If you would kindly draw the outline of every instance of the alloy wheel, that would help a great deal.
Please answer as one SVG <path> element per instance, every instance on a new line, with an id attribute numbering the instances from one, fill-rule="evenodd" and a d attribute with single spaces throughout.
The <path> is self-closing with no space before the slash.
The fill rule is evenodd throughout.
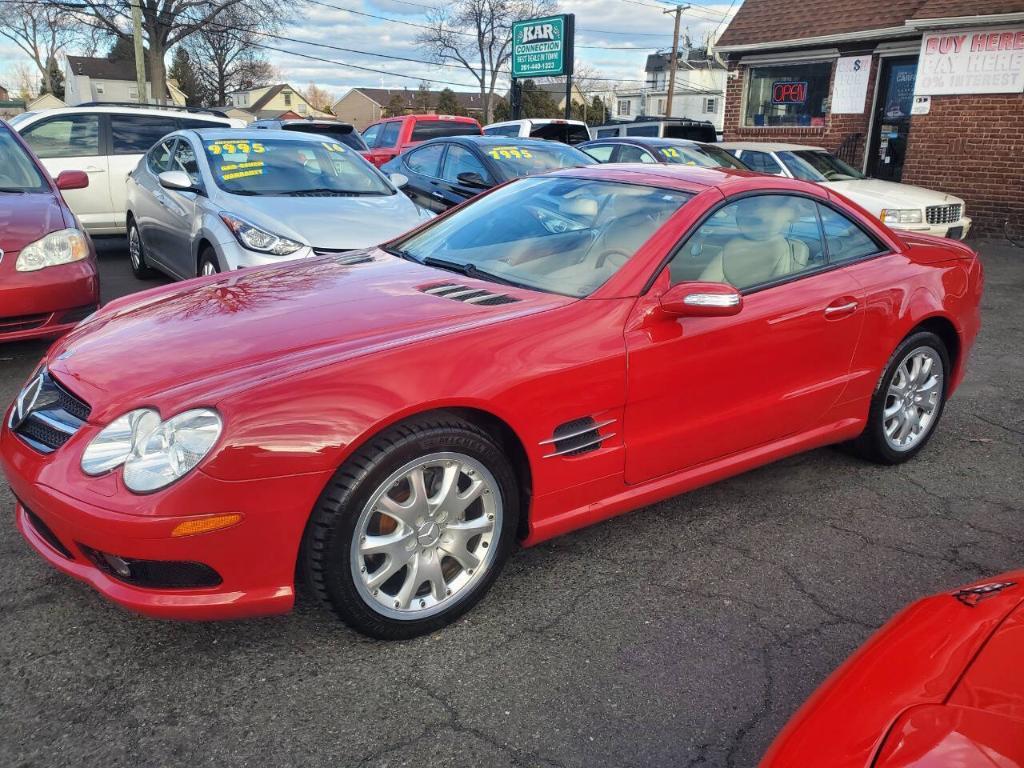
<path id="1" fill-rule="evenodd" d="M 360 514 L 351 546 L 352 575 L 359 595 L 375 612 L 393 619 L 416 620 L 445 611 L 469 595 L 494 561 L 503 513 L 500 489 L 493 475 L 480 462 L 464 454 L 444 452 L 417 458 L 397 470 L 375 490 Z"/>
<path id="2" fill-rule="evenodd" d="M 910 450 L 924 439 L 932 428 L 939 410 L 944 389 L 944 373 L 942 360 L 935 349 L 925 346 L 910 351 L 899 364 L 890 380 L 882 413 L 884 435 L 887 443 L 893 450 L 902 452 Z"/>
<path id="3" fill-rule="evenodd" d="M 218 274 L 218 271 L 215 264 L 210 260 L 208 259 L 203 261 L 201 268 L 201 276 L 208 276 Z"/>
<path id="4" fill-rule="evenodd" d="M 129 254 L 132 265 L 137 271 L 140 268 L 141 262 L 141 242 L 137 227 L 133 225 L 130 229 L 129 234 Z"/>

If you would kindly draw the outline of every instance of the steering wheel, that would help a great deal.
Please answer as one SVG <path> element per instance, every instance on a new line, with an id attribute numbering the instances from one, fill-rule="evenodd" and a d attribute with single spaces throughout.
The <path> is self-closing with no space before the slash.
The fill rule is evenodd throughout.
<path id="1" fill-rule="evenodd" d="M 608 259 L 612 259 L 612 265 L 617 269 L 621 269 L 628 261 L 631 255 L 623 251 L 614 249 L 603 252 L 596 261 L 594 267 L 595 270 L 603 268 Z"/>

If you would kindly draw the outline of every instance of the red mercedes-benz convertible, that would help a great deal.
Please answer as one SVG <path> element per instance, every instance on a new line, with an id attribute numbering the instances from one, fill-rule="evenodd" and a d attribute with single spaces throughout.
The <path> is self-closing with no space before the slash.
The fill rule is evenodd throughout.
<path id="1" fill-rule="evenodd" d="M 226 274 L 154 290 L 112 302 L 53 347 L 7 413 L 0 438 L 0 461 L 18 499 L 17 522 L 25 537 L 48 561 L 123 605 L 151 615 L 190 618 L 234 617 L 285 611 L 292 607 L 297 570 L 348 624 L 375 637 L 407 638 L 448 624 L 481 598 L 518 541 L 529 545 L 800 451 L 846 441 L 866 458 L 893 465 L 923 449 L 962 376 L 978 328 L 983 269 L 973 251 L 958 242 L 892 232 L 850 202 L 815 184 L 717 169 L 596 166 L 521 180 L 491 191 L 383 247 Z"/>

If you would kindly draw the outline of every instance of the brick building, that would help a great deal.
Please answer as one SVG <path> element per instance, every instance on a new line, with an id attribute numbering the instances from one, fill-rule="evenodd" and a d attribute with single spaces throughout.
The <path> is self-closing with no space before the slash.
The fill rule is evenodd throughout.
<path id="1" fill-rule="evenodd" d="M 785 141 L 826 147 L 871 176 L 924 186 L 963 197 L 977 232 L 999 233 L 1008 225 L 1018 235 L 1024 232 L 1024 0 L 745 0 L 715 48 L 728 65 L 724 130 L 726 140 Z"/>

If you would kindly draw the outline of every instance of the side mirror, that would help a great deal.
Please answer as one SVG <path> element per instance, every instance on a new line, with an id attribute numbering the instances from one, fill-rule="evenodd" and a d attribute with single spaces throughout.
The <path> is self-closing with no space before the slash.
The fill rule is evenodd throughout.
<path id="1" fill-rule="evenodd" d="M 459 183 L 469 187 L 484 189 L 488 188 L 490 186 L 480 174 L 475 172 L 462 172 L 457 175 L 457 180 Z"/>
<path id="2" fill-rule="evenodd" d="M 192 181 L 188 174 L 183 171 L 166 171 L 159 174 L 158 179 L 161 187 L 172 190 L 181 191 L 196 191 L 196 186 Z"/>
<path id="3" fill-rule="evenodd" d="M 396 188 L 401 189 L 408 185 L 409 181 L 408 177 L 400 173 L 391 173 L 389 176 L 390 181 Z"/>
<path id="4" fill-rule="evenodd" d="M 82 189 L 89 186 L 89 177 L 84 171 L 74 170 L 66 170 L 59 173 L 55 181 L 56 185 L 59 190 L 67 190 Z"/>
<path id="5" fill-rule="evenodd" d="M 659 300 L 662 310 L 672 316 L 687 317 L 731 316 L 738 314 L 742 308 L 742 295 L 732 286 L 724 283 L 698 282 L 682 282 L 671 287 Z"/>

